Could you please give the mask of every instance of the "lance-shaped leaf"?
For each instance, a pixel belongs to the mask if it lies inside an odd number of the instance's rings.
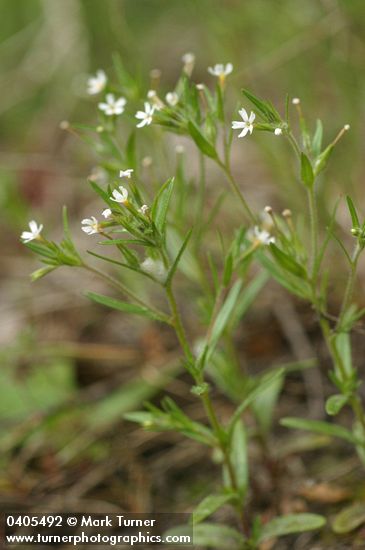
[[[359,527],[361,525],[365,523],[365,502],[357,502],[345,508],[340,511],[335,517],[332,524],[332,527],[335,533],[339,534],[343,534],[348,533]]]
[[[201,522],[211,515],[223,506],[228,503],[233,499],[235,495],[231,493],[227,492],[227,493],[216,494],[212,494],[203,499],[195,509],[192,514],[192,522],[194,526]]]
[[[190,120],[188,124],[188,129],[191,136],[194,141],[202,153],[216,160],[217,156],[216,150],[213,144],[211,144],[203,134],[198,126],[194,122]]]
[[[160,314],[146,307],[135,304],[133,304],[109,297],[96,293],[88,291],[84,294],[92,300],[107,307],[131,314],[135,314],[149,318],[155,320],[166,322],[167,319],[162,313]]]
[[[237,280],[229,292],[225,301],[214,321],[212,327],[205,352],[206,354],[205,361],[208,361],[212,354],[229,321],[233,311],[237,303],[238,297],[242,287],[242,280]]]
[[[301,179],[303,183],[306,187],[310,189],[313,187],[314,181],[314,174],[311,163],[308,157],[302,152],[301,155]]]
[[[174,178],[170,178],[160,189],[156,196],[152,206],[151,211],[152,218],[158,230],[163,237],[165,232],[168,209],[173,189],[174,182]]]
[[[309,285],[307,281],[299,278],[296,276],[292,275],[288,272],[283,272],[283,271],[278,263],[275,263],[263,253],[259,250],[256,254],[262,264],[267,270],[273,278],[277,280],[283,287],[287,289],[294,294],[302,298],[306,299],[310,296],[311,290]]]
[[[312,144],[312,151],[316,158],[320,153],[322,144],[323,132],[323,127],[322,123],[320,119],[317,119],[316,129],[313,137]]]
[[[357,213],[356,209],[352,200],[350,196],[347,196],[346,199],[351,218],[352,222],[353,228],[359,228],[360,226],[360,222]]]
[[[334,148],[334,144],[330,144],[317,158],[314,165],[314,175],[316,176],[325,169],[326,166],[332,153]]]
[[[235,478],[237,486],[237,489],[242,499],[243,499],[246,493],[248,484],[248,453],[246,431],[242,420],[240,418],[235,424],[231,434],[231,443],[230,447],[231,451],[230,456],[232,467],[235,474]],[[225,475],[230,485],[231,481],[227,471],[226,470]]]
[[[266,540],[294,533],[298,533],[318,529],[324,526],[326,522],[325,518],[321,515],[308,513],[304,513],[300,514],[292,514],[276,518],[272,520],[262,527],[258,542],[260,543]]]
[[[229,425],[229,431],[232,435],[234,427],[236,423],[240,418],[242,414],[265,389],[274,383],[275,380],[282,377],[285,371],[283,368],[280,368],[275,371],[262,376],[262,377],[257,380],[253,388],[242,402],[237,408],[233,414],[230,420]]]
[[[307,279],[307,275],[305,270],[296,260],[280,249],[273,243],[269,245],[272,253],[277,262],[282,268],[296,276],[303,279]]]
[[[349,396],[347,395],[336,394],[331,396],[326,400],[325,407],[327,414],[333,416],[337,415],[344,406],[345,406],[349,399]]]
[[[193,229],[189,230],[173,263],[169,271],[165,282],[165,286],[167,287],[170,285],[174,275],[176,271],[182,256],[187,246],[189,241],[192,234],[192,230]]]
[[[256,96],[247,90],[245,89],[241,91],[251,102],[251,103],[255,105],[265,119],[269,122],[281,122],[281,117],[277,111],[270,102],[260,99]]]
[[[281,419],[280,424],[285,427],[309,431],[316,433],[327,435],[343,439],[353,444],[358,442],[357,441],[353,434],[349,431],[341,426],[335,424],[331,424],[323,421],[313,420],[308,420],[300,418],[288,417]]]

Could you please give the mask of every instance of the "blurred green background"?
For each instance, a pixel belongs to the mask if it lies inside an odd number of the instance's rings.
[[[46,473],[53,474],[57,465],[66,463],[97,439],[101,429],[120,418],[122,412],[149,396],[151,389],[142,378],[109,400],[101,400],[98,409],[85,393],[76,398],[76,391],[109,376],[113,364],[132,366],[140,361],[132,347],[142,338],[149,353],[160,352],[158,335],[128,321],[128,326],[108,312],[103,315],[80,295],[80,281],[77,274],[60,272],[32,286],[28,276],[38,263],[19,242],[19,234],[33,218],[45,223],[56,239],[60,234],[60,213],[62,204],[68,203],[76,233],[80,233],[79,221],[86,213],[90,198],[86,177],[96,162],[85,146],[58,128],[62,120],[90,122],[96,116],[85,95],[85,77],[100,68],[111,72],[113,52],[119,52],[130,74],[137,74],[148,91],[150,70],[160,68],[167,89],[173,86],[180,73],[182,55],[188,51],[194,52],[197,59],[193,77],[196,82],[211,82],[206,68],[218,62],[233,62],[235,70],[230,77],[232,113],[241,88],[245,87],[273,101],[282,113],[286,94],[301,97],[304,112],[314,128],[317,116],[325,123],[325,142],[330,141],[345,122],[351,124],[351,131],[342,142],[327,173],[325,197],[345,187],[361,202],[363,198],[365,124],[365,8],[362,0],[0,0],[0,203],[1,297],[0,336],[1,354],[0,435],[9,454],[26,437],[28,442],[22,462],[12,462],[11,477],[0,481],[11,494],[29,457],[39,459],[37,474],[27,480],[23,491],[32,487]],[[251,157],[252,186],[278,187],[285,191],[292,182],[293,172],[272,146],[272,136],[254,135],[252,141],[257,149]],[[104,446],[94,444],[92,457],[99,459],[108,455],[111,443],[108,439]],[[280,206],[296,199],[295,194],[285,202],[285,192],[281,191]],[[32,429],[41,423],[44,429],[41,433]],[[96,340],[103,347],[89,348]],[[156,387],[165,383],[164,379],[157,378]]]

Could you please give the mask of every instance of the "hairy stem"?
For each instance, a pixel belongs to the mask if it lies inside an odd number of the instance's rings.
[[[229,448],[226,441],[225,432],[216,415],[213,404],[208,391],[204,391],[200,396],[210,424],[215,435],[223,456],[223,460],[227,470],[231,486],[234,492],[238,494],[238,485],[234,469],[231,460]],[[171,286],[167,286],[166,290],[172,314],[172,323],[181,346],[187,359],[190,363],[194,362],[194,357],[189,344],[187,340],[185,331],[178,308],[176,300],[173,292]],[[245,515],[243,513],[243,504],[239,502],[236,505],[237,512],[240,514],[243,529],[246,534],[248,533],[248,527]],[[194,380],[198,385],[205,382],[203,373],[199,372],[194,375]]]

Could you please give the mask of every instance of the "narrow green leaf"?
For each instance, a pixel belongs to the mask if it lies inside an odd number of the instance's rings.
[[[246,431],[242,420],[240,418],[235,424],[231,433],[231,461],[233,469],[234,470],[237,483],[237,488],[242,498],[243,498],[246,493],[248,484],[248,454]]]
[[[169,286],[170,285],[177,268],[179,264],[181,258],[187,246],[189,241],[192,234],[192,229],[190,229],[187,234],[177,255],[169,271],[165,282],[165,286]]]
[[[214,145],[210,143],[207,139],[203,134],[200,129],[193,121],[188,121],[188,129],[191,136],[194,141],[198,147],[203,153],[211,158],[216,159],[217,155]]]
[[[350,255],[346,249],[346,248],[344,244],[338,236],[330,229],[327,230],[330,231],[330,234],[340,247],[346,258],[350,266],[352,266],[352,260]]]
[[[235,283],[228,294],[226,299],[215,320],[212,328],[210,337],[208,343],[208,352],[206,360],[210,357],[214,350],[221,336],[224,331],[229,320],[232,314],[234,308],[237,302],[238,297],[242,287],[242,281],[238,279]]]
[[[233,268],[233,255],[231,251],[227,256],[226,259],[224,268],[223,279],[223,284],[226,288],[229,284],[232,276]]]
[[[325,518],[321,515],[308,513],[303,513],[301,514],[292,514],[275,518],[263,526],[258,541],[260,543],[266,540],[294,533],[298,533],[318,529],[324,526],[326,522]]]
[[[168,209],[173,189],[174,183],[174,178],[169,178],[165,183],[160,189],[156,196],[152,206],[151,211],[152,218],[158,230],[163,237],[165,232]]]
[[[307,156],[302,151],[301,156],[301,178],[304,185],[308,188],[312,188],[314,183],[314,175],[311,163]]]
[[[256,96],[247,90],[243,88],[242,92],[257,108],[268,122],[281,122],[281,117],[277,111],[270,102],[265,101],[260,99]]]
[[[123,89],[128,89],[129,95],[136,99],[138,98],[139,92],[137,84],[127,71],[125,67],[120,54],[115,52],[112,57],[113,59],[113,63],[116,76],[119,84]]]
[[[276,280],[285,288],[295,295],[307,300],[310,295],[311,290],[309,285],[307,281],[293,276],[287,272],[283,272],[277,263],[275,263],[268,258],[267,255],[259,251],[256,254],[260,262],[267,270],[272,277]]]
[[[332,526],[335,533],[339,534],[343,534],[348,533],[359,527],[361,525],[365,523],[365,502],[357,502],[345,508],[335,516]]]
[[[261,391],[253,402],[252,407],[259,425],[263,433],[268,434],[274,418],[274,412],[284,381],[284,375],[281,377],[275,378],[271,384]]]
[[[328,224],[327,229],[327,233],[322,245],[319,250],[313,269],[313,280],[317,279],[317,276],[320,270],[321,265],[332,234],[334,226],[336,222],[336,215],[338,207],[340,201],[340,197],[336,202],[331,214]]]
[[[244,289],[237,301],[237,304],[229,322],[229,327],[234,327],[240,322],[247,312],[263,288],[269,280],[269,276],[267,272],[263,270],[255,276],[252,280]]]
[[[325,408],[328,415],[334,416],[338,414],[343,407],[348,401],[349,397],[345,395],[337,394],[329,397],[326,401]]]
[[[317,157],[320,153],[322,144],[323,132],[323,127],[322,123],[320,119],[317,119],[316,128],[313,138],[312,143],[312,151],[315,157]]]
[[[201,522],[211,515],[224,505],[231,501],[234,495],[227,493],[221,494],[212,494],[203,499],[195,509],[192,514],[192,522],[194,526]]]
[[[317,158],[314,165],[314,175],[316,176],[326,168],[328,162],[331,155],[333,151],[334,147],[331,143]]]
[[[273,243],[269,245],[272,253],[274,257],[280,266],[287,271],[300,278],[304,279],[308,278],[305,270],[296,260],[280,249]]]
[[[71,235],[70,233],[68,219],[67,208],[64,204],[62,211],[63,224],[64,232],[65,237],[71,240]]]
[[[139,315],[155,320],[162,321],[166,321],[163,315],[159,315],[153,311],[146,307],[122,301],[96,293],[88,291],[85,294],[87,297],[96,302],[103,305],[126,313]]]
[[[200,283],[202,274],[200,263],[199,263],[195,253],[188,247],[186,247],[183,254],[180,258],[179,263],[179,269],[187,278],[187,279],[196,283]],[[174,226],[170,225],[169,230],[166,235],[167,247],[170,257],[176,258],[182,246],[184,240],[180,233],[176,230]]]
[[[348,207],[352,221],[353,228],[359,228],[360,226],[360,222],[357,214],[356,209],[352,200],[350,196],[347,196],[346,198]]]
[[[331,424],[323,421],[313,420],[308,420],[300,418],[290,417],[286,417],[288,418],[283,418],[280,422],[281,425],[285,427],[309,431],[316,433],[323,434],[343,439],[351,443],[357,443],[356,439],[351,432],[344,428],[335,424]]]
[[[95,182],[89,179],[88,181],[95,192],[108,204],[112,204],[108,194]]]
[[[282,377],[285,371],[283,368],[278,368],[275,372],[264,375],[258,380],[254,388],[250,391],[246,397],[242,402],[237,408],[233,414],[230,420],[229,425],[229,430],[231,434],[236,422],[240,419],[242,414],[251,403],[268,387],[273,384],[275,380]]]
[[[346,374],[346,378],[350,380],[353,375],[354,371],[352,359],[352,350],[350,334],[348,333],[342,332],[333,336],[336,349],[341,360]],[[344,382],[347,380],[343,380],[342,370],[336,369],[336,373],[339,379]]]
[[[103,255],[101,255],[89,250],[87,250],[88,254],[89,254],[97,258],[119,266],[130,270],[140,274],[154,281],[154,282],[158,282],[156,278],[152,276],[152,275],[141,269],[132,265],[121,262]]]
[[[131,239],[125,238],[127,239],[115,239],[103,241],[99,241],[98,244],[106,246],[124,245],[128,244],[139,245],[147,247],[156,247],[155,243],[146,239]]]

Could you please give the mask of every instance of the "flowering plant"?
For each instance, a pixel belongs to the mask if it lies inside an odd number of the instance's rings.
[[[98,252],[88,250],[87,254],[105,266],[103,270],[91,263],[76,248],[69,230],[66,209],[64,213],[64,240],[58,244],[46,239],[42,226],[32,220],[21,236],[24,243],[40,256],[45,266],[31,275],[34,281],[62,265],[85,269],[104,279],[120,296],[108,296],[89,291],[87,295],[92,301],[128,314],[137,315],[165,324],[175,332],[181,347],[182,361],[192,380],[191,392],[200,400],[206,415],[206,423],[193,420],[170,398],[164,398],[160,408],[148,403],[145,410],[127,414],[126,419],[139,423],[147,430],[174,430],[209,447],[222,468],[222,487],[216,492],[211,492],[192,513],[196,544],[219,547],[255,548],[266,540],[286,534],[321,528],[326,521],[321,515],[304,513],[280,516],[264,524],[250,513],[250,486],[248,445],[250,437],[258,437],[266,454],[273,412],[287,372],[309,366],[308,362],[271,367],[260,376],[242,372],[234,345],[234,333],[270,277],[274,279],[291,294],[310,304],[315,312],[333,364],[329,377],[338,390],[326,400],[326,414],[336,416],[345,405],[352,409],[355,420],[351,429],[329,422],[290,417],[281,419],[281,425],[340,438],[353,444],[361,461],[365,464],[365,417],[359,393],[360,382],[352,360],[350,332],[365,312],[352,303],[358,261],[365,246],[365,227],[351,198],[346,197],[355,245],[352,255],[335,232],[337,203],[327,220],[326,234],[322,236],[318,210],[318,179],[326,167],[337,142],[350,127],[346,124],[330,144],[322,147],[323,129],[320,120],[313,135],[308,131],[299,98],[292,99],[300,124],[300,142],[293,132],[289,118],[290,100],[286,101],[285,116],[281,116],[273,105],[244,90],[244,99],[252,105],[250,113],[242,106],[237,111],[242,120],[231,122],[227,115],[226,80],[233,70],[232,64],[217,64],[207,72],[217,80],[213,91],[204,84],[191,81],[195,57],[185,53],[181,75],[174,90],[159,94],[160,74],[154,70],[152,87],[145,95],[144,110],[140,110],[140,89],[117,58],[116,63],[117,84],[112,86],[103,70],[88,81],[88,94],[106,96],[98,105],[98,123],[87,128],[67,123],[62,126],[91,135],[88,139],[100,156],[106,182],[95,176],[88,178],[92,189],[100,199],[101,219],[93,215],[81,221],[81,230],[90,237],[98,239]],[[236,129],[238,138],[250,139],[253,133],[266,132],[288,141],[297,159],[298,179],[308,199],[308,221],[310,240],[300,227],[298,215],[286,208],[280,215],[262,204],[257,213],[249,203],[231,169],[231,151]],[[154,193],[144,182],[138,157],[135,128],[126,139],[124,127],[130,119],[139,132],[149,132],[163,149],[161,130],[188,138],[196,145],[200,165],[195,189],[186,175],[186,154],[181,144],[176,147],[176,170]],[[230,234],[229,245],[220,237],[217,241],[214,227],[227,192],[219,193],[214,202],[206,173],[206,161],[214,163],[222,172],[241,212],[241,222]],[[324,260],[332,240],[339,244],[350,267],[339,315],[331,313],[328,290],[329,272]],[[184,291],[200,297],[194,305],[194,314],[201,322],[198,339],[187,327],[182,310]],[[212,392],[212,382],[228,395],[234,406],[231,417],[223,420],[216,410]],[[237,515],[237,529],[204,521],[224,505],[231,505]],[[249,410],[257,423],[254,433],[246,427],[245,416]],[[163,292],[166,301],[154,305],[155,287]],[[113,276],[107,266],[113,266]]]

